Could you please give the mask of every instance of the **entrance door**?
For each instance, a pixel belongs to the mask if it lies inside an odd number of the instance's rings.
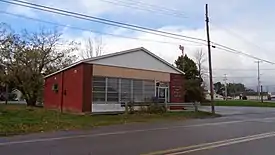
[[[163,103],[167,103],[168,101],[168,94],[167,96],[168,92],[168,88],[166,87],[158,87],[158,97],[159,101]]]

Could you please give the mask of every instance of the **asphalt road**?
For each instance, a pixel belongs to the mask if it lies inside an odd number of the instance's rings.
[[[6,138],[0,138],[0,155],[134,155],[143,154],[152,155],[156,154],[177,155],[185,154],[194,155],[256,155],[273,155],[275,151],[274,142],[275,144],[275,108],[254,108],[232,107],[220,107],[216,110],[220,113],[224,114],[224,117],[209,119],[203,119],[183,121],[155,123],[148,124],[142,123],[114,126],[96,128],[90,131],[77,131],[49,133],[35,134],[23,136],[18,136]],[[208,110],[207,107],[201,109]]]

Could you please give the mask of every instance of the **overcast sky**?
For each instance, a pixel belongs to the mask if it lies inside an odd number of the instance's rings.
[[[264,59],[275,62],[275,58],[273,54],[275,35],[275,19],[273,15],[275,14],[275,1],[269,0],[186,0],[92,0],[50,0],[46,1],[40,0],[28,0],[31,2],[68,10],[122,22],[134,24],[146,27],[199,38],[206,39],[205,33],[204,12],[205,3],[209,3],[209,7],[211,34],[211,40],[213,41]],[[27,8],[11,5],[0,2],[0,10],[17,14],[33,18],[37,18],[66,25],[107,33],[144,39],[172,42],[177,44],[168,44],[122,38],[105,35],[101,35],[105,45],[103,54],[105,54],[142,46],[173,64],[175,60],[181,53],[178,48],[178,43],[184,45],[186,54],[192,58],[196,50],[201,49],[207,54],[206,47],[183,41],[165,38],[140,32],[136,32],[124,29],[57,15],[34,10]],[[242,82],[253,88],[257,87],[257,65],[254,59],[216,49],[212,49],[214,81],[221,81],[224,74],[227,74],[229,82]],[[53,25],[15,17],[1,13],[0,16],[1,21],[9,24],[17,30],[24,28],[31,30],[36,30],[40,27],[53,27]],[[261,70],[261,81],[264,86],[269,85],[269,89],[275,91],[275,66],[267,63],[260,63],[261,69],[274,69],[274,70]],[[71,39],[79,41],[83,41],[92,36],[98,36],[99,34],[62,27],[59,28],[67,39]],[[209,66],[206,61],[205,66]],[[120,5],[128,5],[126,7]],[[168,8],[171,11],[167,12]]]

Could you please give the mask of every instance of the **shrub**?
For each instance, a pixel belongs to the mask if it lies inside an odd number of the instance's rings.
[[[247,100],[247,97],[245,96],[242,97],[243,100]]]
[[[271,96],[269,94],[268,96],[268,100],[271,100]]]
[[[137,112],[144,113],[148,113],[148,106],[144,105],[140,105],[139,107],[139,111]]]
[[[154,103],[140,103],[136,104],[136,106],[139,106],[139,109],[135,109],[134,110],[135,104],[133,103],[128,103],[128,107],[127,105],[125,112],[129,114],[142,113],[157,114],[161,114],[166,112],[167,111],[165,106],[164,104]]]
[[[166,105],[161,104],[153,103],[155,104],[150,104],[148,107],[148,113],[154,114],[158,114],[165,113],[167,110],[165,106]]]
[[[134,107],[134,103],[130,102],[126,105],[128,106],[124,105],[125,107],[126,113],[130,114],[134,114],[135,112]]]

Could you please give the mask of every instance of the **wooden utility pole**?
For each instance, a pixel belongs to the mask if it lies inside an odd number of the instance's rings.
[[[261,101],[263,104],[263,88],[261,84],[260,88],[261,88],[260,92],[261,90],[260,95],[261,93]]]
[[[224,74],[225,78],[224,76],[224,80],[225,84],[224,82],[225,88],[225,93],[224,96],[226,101],[228,96],[227,87],[227,76],[228,75]]]
[[[205,19],[206,23],[206,28],[207,38],[208,50],[208,54],[209,70],[209,74],[210,88],[211,104],[211,111],[214,115],[215,113],[214,101],[213,86],[212,70],[211,50],[210,39],[209,28],[209,24],[208,9],[208,4],[206,4],[205,6],[205,10],[206,14],[205,12],[206,21]]]
[[[262,99],[261,98],[261,88],[260,75],[260,65],[261,61],[259,59],[257,62],[256,60],[257,66],[257,72],[258,78],[257,76],[258,82],[257,90],[258,96],[258,100]]]

